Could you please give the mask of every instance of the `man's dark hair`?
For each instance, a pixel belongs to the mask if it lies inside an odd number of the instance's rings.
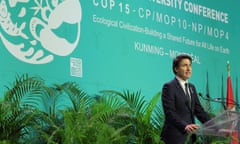
[[[192,59],[189,55],[185,54],[181,54],[179,55],[174,58],[172,66],[172,71],[173,69],[174,74],[176,74],[175,68],[178,68],[179,67],[179,63],[184,59],[189,59],[192,64]]]

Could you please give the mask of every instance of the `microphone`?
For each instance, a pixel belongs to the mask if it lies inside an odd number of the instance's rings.
[[[210,97],[203,97],[202,93],[198,93],[198,97],[199,96],[205,100],[210,100],[211,101]]]
[[[215,101],[224,102],[226,101],[222,101],[222,98],[214,98]]]
[[[205,97],[210,98],[210,95],[208,94],[205,95],[207,96]]]
[[[198,93],[198,96],[202,97],[202,94],[200,93]]]

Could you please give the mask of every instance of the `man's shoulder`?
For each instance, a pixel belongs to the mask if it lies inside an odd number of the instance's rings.
[[[165,83],[164,85],[172,85],[177,83],[177,79],[175,78]]]

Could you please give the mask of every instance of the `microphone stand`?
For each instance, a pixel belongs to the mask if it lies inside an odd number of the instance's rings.
[[[226,103],[223,99],[222,101],[222,98],[214,98],[214,101],[217,102],[221,103],[225,111],[226,109],[227,111],[227,108],[225,104]]]
[[[207,97],[203,97],[201,93],[198,94],[198,95],[205,100],[208,100],[209,101],[221,103],[225,111],[226,109],[227,111],[227,108],[225,104],[226,102],[226,98],[222,99],[223,98],[215,98],[213,99],[209,97],[211,96],[207,95]],[[240,106],[240,104],[235,102],[232,102],[233,105],[237,107],[235,108],[239,108]]]
[[[209,97],[211,96],[207,95],[207,97],[203,97],[201,93],[198,94],[202,99],[213,102],[221,103],[225,111],[226,110],[227,110],[225,103],[224,105],[225,101],[221,101],[223,100],[220,98],[215,98],[213,99]]]

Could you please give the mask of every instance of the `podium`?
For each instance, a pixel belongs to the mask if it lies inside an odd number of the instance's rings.
[[[196,134],[198,135],[205,136],[212,136],[224,138],[230,137],[231,138],[235,137],[235,139],[237,139],[239,138],[238,134],[239,136],[240,128],[239,130],[240,122],[240,113],[235,111],[233,111],[227,110],[215,117],[209,121],[200,126],[200,128],[196,130]]]

